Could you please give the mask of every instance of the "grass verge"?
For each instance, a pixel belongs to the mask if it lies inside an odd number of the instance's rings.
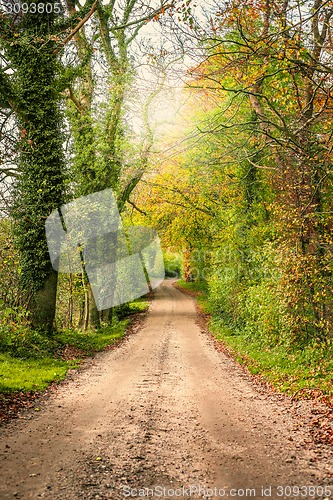
[[[32,392],[44,389],[53,381],[59,381],[65,378],[68,369],[77,367],[79,365],[78,361],[62,361],[54,358],[30,359],[23,360],[15,358],[7,354],[0,354],[0,393],[9,394],[17,391]]]
[[[251,373],[267,382],[274,388],[295,398],[319,398],[332,405],[333,401],[333,341],[321,343],[317,341],[304,346],[291,346],[287,348],[282,345],[271,347],[263,345],[242,331],[233,329],[220,317],[216,317],[211,311],[205,287],[199,283],[186,283],[181,280],[176,283],[180,288],[196,298],[200,307],[205,314],[209,314],[208,325],[211,332],[219,343],[225,346],[225,350],[239,363],[246,366]]]

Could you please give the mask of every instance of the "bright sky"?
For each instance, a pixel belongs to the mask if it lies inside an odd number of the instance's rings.
[[[184,97],[182,92],[187,69],[198,63],[192,52],[193,42],[190,37],[186,37],[186,32],[189,32],[188,27],[177,20],[179,29],[184,30],[181,34],[185,55],[181,53],[175,34],[171,29],[163,32],[163,24],[152,21],[142,28],[136,43],[136,48],[139,53],[142,42],[148,40],[153,49],[153,53],[157,56],[163,51],[163,61],[153,65],[151,60],[145,54],[142,58],[142,65],[138,68],[137,89],[130,115],[134,131],[139,133],[142,128],[142,115],[140,109],[154,90],[160,86],[163,79],[163,74],[167,74],[159,93],[155,97],[151,104],[149,111],[149,119],[158,137],[172,130],[175,125],[176,118],[181,108]],[[198,0],[193,2],[193,11],[196,18],[202,23],[207,22],[207,14],[213,10],[213,0],[209,1]]]

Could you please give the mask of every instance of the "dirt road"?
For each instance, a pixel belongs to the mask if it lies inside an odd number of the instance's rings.
[[[329,472],[333,470],[332,453],[325,447],[319,450],[311,444],[307,431],[295,428],[300,424],[291,415],[286,405],[276,397],[258,391],[243,370],[231,360],[214,349],[211,339],[196,324],[195,301],[173,287],[169,280],[157,290],[144,326],[117,349],[99,354],[90,367],[79,373],[38,411],[1,431],[0,446],[1,460],[0,483],[0,498],[97,499],[114,499],[152,496],[170,498],[175,494],[187,498],[207,498],[213,494],[233,498],[329,498],[329,490],[304,489],[292,497],[288,486],[318,487],[329,483]]]

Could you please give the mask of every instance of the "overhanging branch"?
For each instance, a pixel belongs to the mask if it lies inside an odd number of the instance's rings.
[[[71,32],[61,43],[54,51],[53,53],[56,54],[72,39],[75,35],[84,25],[90,18],[93,14],[97,8],[98,0],[94,0],[96,1],[93,3],[92,7],[88,13],[80,22]]]

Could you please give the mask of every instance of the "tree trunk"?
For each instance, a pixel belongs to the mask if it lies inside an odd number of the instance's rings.
[[[41,327],[49,333],[53,331],[56,303],[57,283],[58,273],[53,270],[45,281],[43,288],[36,291],[33,296],[30,305],[31,321],[32,327],[38,329]]]
[[[58,94],[56,90],[56,56],[54,52],[56,42],[50,40],[46,43],[54,22],[54,13],[47,14],[46,9],[43,14],[25,14],[17,28],[18,38],[7,47],[6,54],[10,60],[15,74],[17,93],[17,105],[14,110],[16,114],[21,133],[20,149],[19,178],[16,186],[14,207],[13,211],[15,244],[19,254],[21,283],[24,293],[30,297],[30,316],[33,327],[51,333],[55,314],[57,274],[52,267],[49,256],[45,231],[45,220],[52,211],[63,203],[63,175],[64,167],[62,127],[62,119],[58,104]]]
[[[99,312],[96,306],[96,303],[93,296],[90,284],[88,284],[89,303],[88,314],[88,329],[96,329],[100,328],[100,317]]]

